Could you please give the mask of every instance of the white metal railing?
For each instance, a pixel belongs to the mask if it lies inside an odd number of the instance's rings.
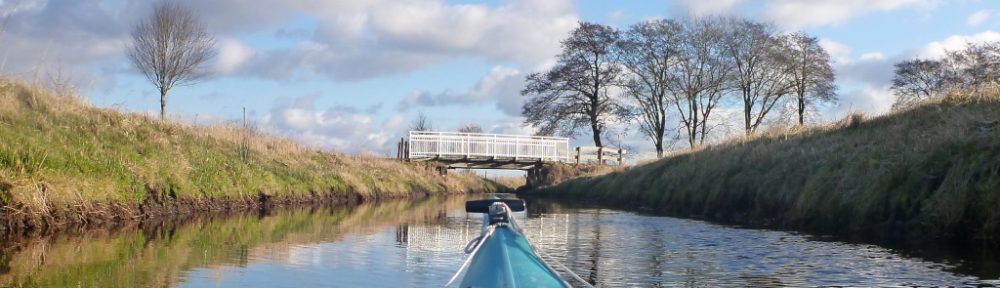
[[[562,162],[570,162],[572,157],[569,152],[569,138],[476,133],[438,132],[410,131],[407,152],[408,159],[432,158],[437,157],[464,157],[471,158],[484,157],[522,159],[535,159],[543,161]]]

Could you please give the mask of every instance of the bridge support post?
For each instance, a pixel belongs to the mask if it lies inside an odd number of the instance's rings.
[[[534,165],[526,171],[526,183],[527,187],[538,187],[543,180],[543,164],[538,164]]]

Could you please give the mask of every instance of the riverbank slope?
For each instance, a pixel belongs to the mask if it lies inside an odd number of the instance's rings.
[[[185,213],[207,210],[233,209],[306,202],[354,202],[378,199],[497,190],[499,186],[471,174],[457,173],[441,176],[431,167],[376,158],[338,154],[300,146],[287,139],[273,137],[235,125],[202,126],[170,121],[161,121],[147,116],[91,106],[71,95],[61,95],[43,88],[14,81],[0,80],[0,226],[0,232],[25,229],[31,230],[64,224],[148,217],[164,214]]]
[[[1000,97],[955,97],[874,118],[853,115],[836,124],[788,133],[774,133],[736,140],[673,156],[651,163],[600,176],[578,178],[532,191],[539,194],[626,206],[675,216],[705,219],[758,227],[790,229],[869,240],[902,241],[909,243],[1000,243],[1000,126]]]

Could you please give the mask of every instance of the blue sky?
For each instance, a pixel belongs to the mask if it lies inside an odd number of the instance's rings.
[[[888,85],[894,62],[913,57],[935,57],[945,49],[958,49],[967,41],[1000,41],[1000,1],[883,0],[643,1],[573,1],[569,0],[453,1],[431,0],[387,1],[252,1],[227,0],[181,1],[203,16],[209,29],[218,39],[218,57],[206,66],[214,75],[195,85],[174,88],[168,96],[170,118],[203,124],[239,119],[245,106],[250,119],[263,131],[291,137],[306,145],[346,152],[389,153],[417,113],[428,114],[437,130],[452,130],[469,121],[497,133],[532,133],[519,116],[524,75],[550,67],[559,51],[559,41],[581,20],[608,24],[621,28],[646,19],[732,14],[774,23],[784,31],[802,30],[818,38],[831,54],[838,79],[840,102],[819,108],[814,122],[832,121],[849,112],[886,113],[893,100]],[[0,15],[8,18],[4,34],[0,34],[1,72],[8,76],[46,83],[69,82],[92,104],[154,115],[159,107],[157,91],[131,67],[124,56],[130,26],[150,12],[151,1],[0,0]],[[632,129],[622,126],[624,140],[641,158],[651,155],[649,143]],[[590,137],[585,133],[573,142],[586,144]]]

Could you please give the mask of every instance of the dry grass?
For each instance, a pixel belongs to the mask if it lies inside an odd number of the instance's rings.
[[[254,130],[230,125],[199,126],[178,122],[162,121],[146,116],[93,107],[73,97],[57,96],[43,88],[11,81],[0,81],[0,206],[26,213],[46,213],[53,209],[81,210],[98,206],[117,205],[127,206],[150,201],[229,199],[250,200],[263,194],[280,198],[310,197],[316,194],[357,195],[366,198],[406,196],[416,192],[440,193],[496,189],[494,185],[471,175],[458,174],[445,177],[439,176],[429,167],[364,156],[353,157],[300,146],[289,140],[260,134]]]
[[[772,130],[749,137],[729,140],[721,144],[675,154],[664,159],[600,177],[575,179],[543,191],[549,193],[571,194],[604,202],[642,206],[669,214],[711,219],[763,226],[773,226],[854,236],[905,238],[911,240],[944,239],[970,241],[977,238],[995,242],[1000,231],[1000,181],[1000,94],[990,93],[973,96],[958,95],[883,115],[869,116],[853,114],[836,123],[804,129]]]

